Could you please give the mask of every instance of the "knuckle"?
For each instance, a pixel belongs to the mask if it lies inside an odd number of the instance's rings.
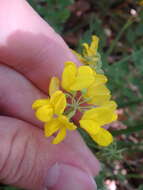
[[[32,144],[30,142],[31,135],[28,135],[28,136],[21,134],[23,133],[23,129],[17,128],[13,134],[11,134],[10,138],[3,141],[0,146],[0,150],[4,150],[3,152],[1,151],[0,155],[0,181],[4,182],[2,183],[16,184],[21,180],[25,181],[26,178],[30,178],[30,176],[32,172],[35,160],[36,154],[37,153],[33,150],[32,149]],[[31,153],[31,149],[32,151],[32,155]]]

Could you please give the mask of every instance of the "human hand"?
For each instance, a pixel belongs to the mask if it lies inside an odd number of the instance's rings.
[[[67,138],[61,143],[57,145],[51,145],[50,140],[45,138],[42,131],[42,124],[34,118],[34,113],[31,108],[33,101],[39,98],[45,97],[48,87],[49,80],[51,76],[60,76],[63,68],[63,63],[69,60],[79,64],[67,46],[58,34],[55,33],[52,28],[35,13],[25,0],[1,0],[0,3],[0,84],[0,137],[1,141],[0,146],[0,181],[6,184],[11,184],[26,189],[41,190],[45,189],[52,190],[95,190],[96,187],[92,178],[94,176],[99,172],[99,163],[86,146],[78,133],[76,132],[69,133]]]

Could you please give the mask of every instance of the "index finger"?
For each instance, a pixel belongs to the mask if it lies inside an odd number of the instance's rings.
[[[68,61],[72,61],[78,64],[78,62],[62,38],[37,14],[29,5],[25,0],[6,0],[4,1],[0,1],[0,28],[3,30],[0,30],[0,61],[9,66],[12,67],[18,71],[23,74],[30,80],[39,88],[46,92],[47,92],[47,87],[51,76],[60,76],[64,65],[64,62]]]

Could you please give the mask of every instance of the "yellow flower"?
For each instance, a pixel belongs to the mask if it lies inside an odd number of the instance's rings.
[[[81,55],[75,51],[73,49],[73,52],[76,56],[82,63],[90,65],[88,64],[95,64],[98,60],[99,59],[97,55],[97,51],[98,47],[99,39],[97,36],[93,35],[92,37],[92,41],[90,45],[86,44],[88,43],[83,43],[83,50],[82,55]]]
[[[81,66],[77,68],[75,64],[72,62],[67,62],[66,61],[64,70],[62,74],[62,88],[66,90],[67,91],[76,91],[81,90],[90,86],[94,81],[94,73],[92,69],[90,67],[86,66]]]
[[[106,146],[110,145],[113,141],[113,138],[111,133],[107,130],[103,128],[100,128],[100,129],[97,134],[92,134],[90,135],[93,140],[98,144],[101,146]]]
[[[57,136],[53,139],[52,143],[54,144],[58,144],[59,143],[65,138],[66,134],[66,129],[71,130],[75,130],[76,128],[76,126],[67,119],[63,114],[64,111],[66,107],[66,103],[67,105],[65,94],[61,91],[59,91],[59,90],[55,92],[55,91],[57,88],[57,79],[53,78],[50,85],[51,95],[52,96],[48,99],[41,99],[37,100],[33,103],[32,108],[36,110],[36,117],[41,121],[45,122],[45,128],[44,126],[45,132],[45,136],[49,137],[50,136],[54,134],[54,133],[58,131],[58,132]]]
[[[54,133],[58,131],[58,133],[55,138],[54,138],[52,142],[53,144],[57,144],[61,142],[66,136],[66,132],[67,128],[69,130],[75,130],[76,128],[76,127],[73,123],[69,122],[69,121],[64,115],[60,115],[56,118],[53,118],[51,121],[46,123],[45,126],[45,136],[49,137],[50,136],[54,134]]]
[[[53,115],[58,115],[63,113],[65,109],[66,105],[67,104],[65,94],[61,91],[59,90],[57,91],[53,94],[51,95],[50,99],[41,99],[37,100],[33,103],[32,108],[36,110],[36,114],[35,112],[37,118],[41,121],[45,122],[49,122],[53,117]]]
[[[110,123],[116,120],[117,118],[117,114],[115,113],[116,103],[114,101],[111,101],[107,102],[103,105],[99,107],[93,108],[85,112],[82,118],[82,120],[89,119],[87,120],[91,120],[97,123],[101,126],[105,125],[106,124]]]
[[[100,74],[96,74],[95,72],[94,79],[95,79],[93,83],[87,88],[85,93],[84,96],[85,98],[90,99],[87,102],[87,103],[95,105],[102,105],[106,102],[110,100],[111,96],[110,92],[106,86],[105,85],[106,81],[107,83],[107,79],[104,75]]]
[[[84,113],[80,121],[80,125],[83,129],[87,131],[94,141],[96,141],[99,145],[104,146],[108,146],[113,140],[112,135],[105,129],[101,127],[105,125],[106,124],[108,124],[116,120],[117,119],[117,115],[115,112],[116,107],[116,103],[113,101],[108,101],[103,105],[99,107],[94,108],[89,110]]]
[[[64,71],[63,69],[61,84],[57,77],[52,77],[51,81],[49,85],[49,98],[41,99],[36,100],[31,107],[35,110],[35,115],[40,121],[44,122],[44,128],[45,136],[48,137],[53,136],[52,144],[57,144],[64,140],[67,130],[75,130],[77,127],[70,120],[75,114],[77,111],[84,112],[82,117],[80,121],[79,121],[81,128],[88,132],[92,139],[102,146],[106,146],[110,144],[113,140],[112,134],[102,127],[112,122],[117,119],[117,114],[115,113],[116,105],[115,101],[110,101],[111,96],[110,92],[106,86],[107,79],[104,75],[98,73],[103,73],[101,67],[102,63],[100,58],[100,54],[97,52],[99,39],[95,36],[92,36],[92,41],[90,45],[86,43],[83,44],[83,50],[82,55],[74,52],[81,62],[87,65],[77,67],[75,63],[68,61],[65,64]],[[64,94],[60,89],[60,87],[67,92]],[[70,103],[67,103],[66,96],[67,96]],[[87,106],[83,105],[87,102]],[[86,112],[85,109],[88,109]]]
[[[83,44],[84,49],[83,54],[85,56],[92,57],[90,56],[95,56],[97,52],[98,47],[99,39],[97,36],[93,35],[92,37],[92,41],[90,45],[89,45],[86,43]]]
[[[93,86],[89,86],[91,87],[87,89],[87,93],[86,95],[88,99],[88,97],[91,98],[88,102],[90,104],[98,105],[102,105],[106,102],[110,100],[111,96],[110,92],[106,86],[105,85],[101,85],[97,86],[91,85]]]

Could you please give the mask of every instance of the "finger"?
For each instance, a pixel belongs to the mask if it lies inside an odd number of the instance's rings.
[[[59,76],[60,78],[62,72],[65,61],[73,61],[78,64],[79,63],[75,58],[61,37],[57,34],[54,31],[46,22],[42,20],[28,4],[25,0],[12,0],[10,1],[6,0],[4,1],[0,1],[0,28],[4,29],[0,31],[0,61],[14,68],[25,75],[29,79],[39,88],[43,90],[47,94],[49,81],[52,76]],[[6,14],[7,10],[10,14]]]
[[[96,186],[94,183],[92,178],[85,169],[82,168],[82,164],[78,165],[76,164],[82,162],[79,156],[75,154],[72,150],[63,143],[57,146],[51,145],[47,139],[43,138],[43,134],[41,130],[33,127],[27,123],[19,120],[0,116],[0,136],[1,140],[0,147],[0,181],[4,183],[13,185],[22,188],[34,190],[60,190],[58,189],[65,190],[95,190]]]
[[[61,37],[53,31],[53,29],[44,21],[37,14],[28,4],[25,0],[6,0],[4,1],[0,1],[0,28],[3,28],[0,31],[0,59],[3,63],[8,65],[14,68],[25,75],[28,78],[36,85],[41,89],[46,92],[49,80],[51,76],[60,76],[65,62],[70,61],[78,62],[73,55]]]
[[[45,97],[45,95],[41,92],[29,82],[26,78],[15,71],[14,70],[3,65],[0,65],[0,107],[3,114],[17,118],[22,119],[20,120],[26,121],[32,124],[36,127],[39,126],[43,127],[43,124],[36,119],[32,110],[31,106],[34,100]],[[89,150],[77,132],[69,132],[66,139],[65,139],[64,143],[68,146],[81,157],[81,160],[83,160],[85,167],[93,174],[91,175],[95,175],[98,173],[99,169],[99,163],[95,157]]]
[[[4,65],[0,64],[0,109],[2,113],[2,114],[15,117],[28,122],[30,123],[38,126],[42,126],[40,122],[35,118],[34,112],[32,109],[32,105],[35,100],[38,99],[47,97],[47,96],[30,83],[25,77],[14,70]]]

